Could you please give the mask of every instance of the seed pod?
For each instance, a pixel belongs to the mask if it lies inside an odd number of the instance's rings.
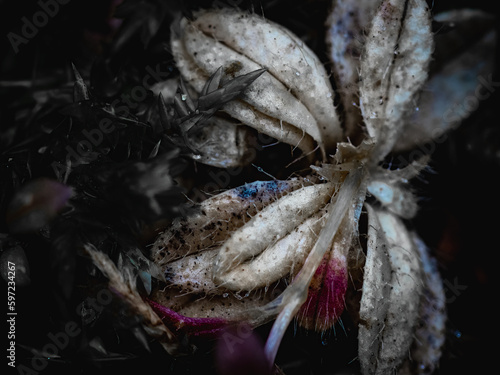
[[[290,233],[267,248],[261,253],[253,258],[250,262],[246,262],[238,266],[220,277],[223,281],[222,285],[232,290],[250,290],[262,287],[268,287],[270,282],[297,272],[309,253],[323,224],[322,215],[322,211],[305,220],[306,221],[294,228]],[[244,272],[245,278],[240,277]]]
[[[176,331],[178,330],[196,336],[213,336],[228,324],[249,320],[249,312],[253,308],[264,305],[274,299],[282,290],[281,286],[277,285],[271,290],[260,289],[254,292],[241,295],[230,292],[225,292],[218,295],[187,294],[170,285],[165,288],[154,290],[149,299],[150,304],[162,319],[164,324],[169,328]]]
[[[263,67],[268,70],[246,90],[241,101],[233,101],[223,107],[231,116],[273,137],[309,152],[314,146],[310,140],[316,141],[325,156],[326,150],[331,150],[341,138],[341,128],[333,103],[333,91],[326,72],[318,58],[314,54],[300,39],[282,27],[256,15],[227,10],[198,12],[192,22],[182,18],[177,32],[173,32],[171,43],[174,56],[181,74],[198,92],[209,77],[222,65],[229,74],[234,74],[235,66],[239,76]]]
[[[256,256],[250,261],[239,265],[219,277],[219,286],[214,283],[212,277],[213,270],[208,266],[213,264],[220,250],[217,248],[186,256],[165,266],[165,277],[169,283],[176,285],[184,291],[205,294],[220,293],[220,288],[236,291],[248,291],[263,287],[268,287],[270,283],[293,273],[302,264],[313,245],[316,236],[322,225],[321,214],[316,214],[299,225],[290,233],[267,248],[260,254]]]
[[[271,301],[280,292],[281,288],[279,286],[271,291],[260,290],[251,293],[239,294],[228,292],[217,295],[200,297],[195,295],[192,301],[181,308],[178,312],[183,315],[202,319],[209,318],[222,318],[229,322],[242,321],[247,320],[249,311],[253,307],[262,306]]]

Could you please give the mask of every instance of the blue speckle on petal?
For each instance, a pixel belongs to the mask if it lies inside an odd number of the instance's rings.
[[[286,189],[289,185],[284,181],[257,181],[257,182],[246,184],[237,188],[236,189],[238,197],[245,199],[251,199],[256,197],[260,194],[268,192],[274,194],[279,193]]]

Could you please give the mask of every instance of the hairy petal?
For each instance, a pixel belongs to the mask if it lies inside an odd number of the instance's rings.
[[[418,323],[414,334],[415,338],[412,345],[409,358],[407,359],[398,373],[400,375],[430,375],[434,373],[438,366],[445,340],[446,326],[446,298],[442,280],[439,273],[436,260],[432,258],[429,252],[429,248],[424,244],[422,240],[415,235],[412,236],[421,259],[424,274],[423,279],[424,285],[421,300]]]
[[[370,250],[380,252],[369,256],[365,269],[370,278],[364,280],[360,312],[361,319],[358,339],[360,363],[364,374],[389,374],[399,367],[407,356],[413,340],[413,332],[418,320],[420,297],[423,285],[422,278],[422,268],[417,248],[410,234],[400,219],[392,214],[384,211],[372,209],[369,212],[369,235],[376,236],[375,242],[376,246]],[[376,275],[377,270],[366,269],[368,265],[376,266],[375,258],[380,258],[381,266],[390,265],[390,275],[385,267],[382,275]],[[373,263],[369,258],[375,257]],[[379,253],[385,250],[388,254]]]
[[[218,283],[225,282],[222,275],[248,259],[262,252],[268,245],[282,238],[327,203],[334,191],[335,186],[329,183],[305,187],[292,192],[265,208],[255,216],[244,226],[234,233],[222,246],[214,264],[214,280]]]
[[[332,327],[333,325],[343,312],[345,303],[344,299],[347,288],[348,277],[347,262],[346,254],[350,246],[350,240],[347,244],[345,241],[338,242],[334,240],[332,248],[325,254],[312,279],[309,285],[308,295],[307,299],[297,314],[299,324],[307,329],[314,330],[321,332]]]
[[[433,48],[430,17],[429,10],[424,0],[384,0],[379,8],[373,20],[361,59],[360,73],[361,77],[360,92],[361,108],[369,135],[376,139],[377,145],[374,154],[374,162],[381,160],[393,148],[398,136],[403,129],[402,120],[415,99],[415,95],[427,79],[427,72]]]
[[[268,204],[280,198],[289,192],[303,187],[303,181],[299,179],[293,179],[286,181],[256,181],[224,192],[203,201],[198,207],[198,212],[187,218],[176,219],[168,230],[158,236],[152,248],[152,255],[155,262],[161,266],[186,256],[192,254],[222,245],[232,233]],[[213,175],[223,183],[223,178],[229,179],[229,175]]]
[[[368,28],[380,1],[368,0],[336,0],[326,23],[328,29],[326,41],[329,49],[329,56],[333,63],[332,68],[334,73],[344,112],[344,126],[346,135],[355,143],[361,135],[361,125],[363,121],[359,104],[359,74],[360,58],[365,37],[364,33]]]
[[[295,228],[286,236],[267,248],[260,254],[255,257],[249,262],[243,263],[227,273],[219,276],[222,286],[235,291],[244,290],[250,290],[267,286],[279,279],[293,273],[303,264],[313,245],[317,235],[323,224],[321,217],[321,212],[307,219]]]

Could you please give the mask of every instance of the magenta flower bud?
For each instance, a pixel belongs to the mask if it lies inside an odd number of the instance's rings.
[[[19,233],[35,231],[40,229],[51,221],[61,210],[73,193],[72,188],[53,180],[45,178],[41,178],[30,182],[23,186],[14,196],[8,208],[6,220],[12,233]]]
[[[309,286],[308,296],[306,301],[302,306],[298,314],[299,324],[307,329],[314,330],[321,332],[333,326],[333,325],[343,312],[345,304],[345,295],[347,288],[348,277],[347,268],[347,261],[346,257],[333,249],[332,251],[326,253],[313,278]]]
[[[221,334],[217,343],[215,355],[216,366],[220,375],[230,375],[234,374],[247,375],[259,374],[264,375],[271,375],[271,365],[267,359],[264,350],[264,346],[261,341],[248,325],[241,324],[236,326],[228,326]]]

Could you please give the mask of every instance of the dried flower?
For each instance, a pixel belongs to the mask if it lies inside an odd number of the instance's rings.
[[[321,331],[333,326],[344,309],[350,275],[360,275],[361,293],[352,292],[360,308],[346,311],[358,323],[358,348],[359,360],[363,374],[383,374],[395,372],[425,374],[436,369],[444,339],[444,293],[439,275],[428,251],[416,234],[409,230],[403,220],[415,216],[417,203],[407,184],[426,166],[426,157],[408,161],[405,166],[394,170],[382,168],[381,163],[391,152],[414,146],[418,142],[428,142],[452,127],[451,123],[443,124],[438,132],[418,129],[414,124],[416,103],[420,100],[427,112],[423,117],[439,121],[421,91],[428,79],[434,46],[430,12],[424,0],[383,0],[377,8],[369,2],[338,1],[330,18],[330,48],[346,125],[344,134],[340,126],[338,108],[334,108],[332,87],[319,59],[295,36],[282,27],[255,15],[232,11],[203,11],[196,14],[193,21],[181,20],[171,41],[178,67],[184,79],[201,95],[208,79],[222,68],[227,76],[266,69],[242,94],[240,99],[227,102],[221,107],[227,114],[249,126],[309,153],[319,146],[322,164],[316,163],[307,179],[250,183],[217,195],[201,203],[197,214],[174,221],[157,239],[152,248],[153,261],[164,270],[166,283],[152,291],[150,304],[169,329],[189,332],[194,336],[220,329],[223,324],[246,322],[254,327],[271,320],[275,322],[265,346],[265,354],[269,365],[273,363],[284,332],[295,316],[303,327]],[[447,77],[438,70],[432,73],[431,85],[441,79],[448,83],[456,77]],[[368,232],[362,234],[359,223],[364,211],[368,219]],[[368,238],[366,254],[359,238],[364,235]],[[408,134],[419,133],[419,140],[408,140]],[[362,46],[357,45],[356,35],[365,38]],[[270,285],[276,285],[277,296],[270,293]],[[365,201],[368,194],[375,198],[371,203]],[[476,14],[464,12],[464,19]],[[356,143],[347,142],[351,135]]]

